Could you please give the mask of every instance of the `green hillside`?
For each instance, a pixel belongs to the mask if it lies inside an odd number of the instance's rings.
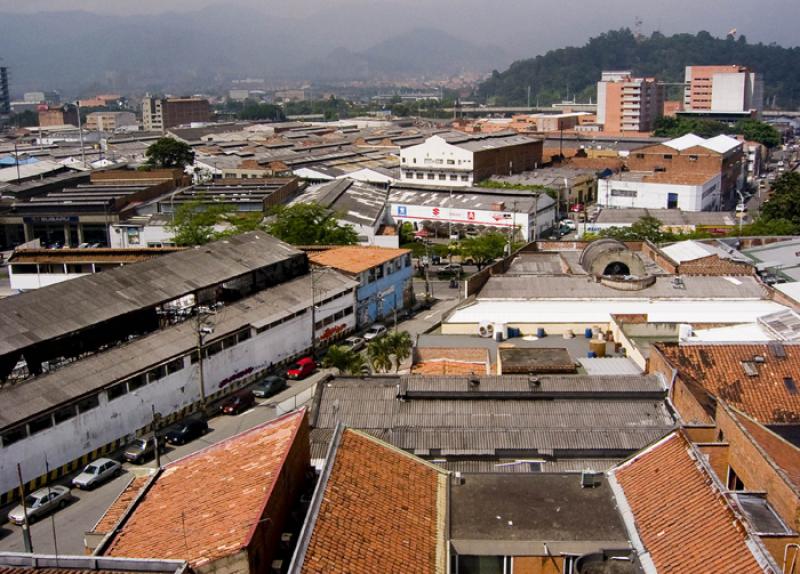
[[[707,32],[666,36],[657,32],[638,40],[628,28],[605,33],[591,40],[583,47],[570,47],[551,51],[544,55],[515,62],[504,72],[493,72],[492,76],[479,86],[477,96],[483,101],[499,105],[525,105],[527,98],[527,89],[531,87],[531,103],[545,105],[576,97],[580,102],[596,97],[596,84],[603,70],[631,69],[637,75],[654,76],[665,82],[682,82],[686,65],[715,65],[736,64],[745,65],[762,74],[765,85],[765,105],[771,108],[774,99],[776,107],[788,109],[800,108],[800,48],[784,48],[777,45],[749,44],[745,37],[720,39],[712,36]],[[680,93],[680,87],[672,87],[668,95],[676,98]]]

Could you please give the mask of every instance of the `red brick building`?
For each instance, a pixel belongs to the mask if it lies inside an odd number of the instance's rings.
[[[291,413],[218,443],[164,466],[134,503],[97,553],[107,556],[186,560],[196,574],[219,571],[245,573],[266,572],[277,555],[291,511],[306,486],[310,467],[309,439],[306,414],[303,410]]]

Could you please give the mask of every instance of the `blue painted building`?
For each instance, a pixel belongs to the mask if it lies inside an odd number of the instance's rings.
[[[385,321],[388,326],[393,322],[393,313],[411,305],[413,292],[412,287],[413,268],[410,250],[375,247],[344,246],[309,254],[310,260],[316,265],[333,268],[355,279],[359,284],[357,291],[356,316],[358,329],[377,321]]]

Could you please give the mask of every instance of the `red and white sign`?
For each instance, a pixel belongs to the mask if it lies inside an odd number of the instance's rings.
[[[468,211],[467,214],[467,219],[471,221],[473,221],[476,219],[476,215],[474,211]]]
[[[439,217],[440,215],[440,209],[438,208],[434,208],[433,207],[432,212],[433,217]]]

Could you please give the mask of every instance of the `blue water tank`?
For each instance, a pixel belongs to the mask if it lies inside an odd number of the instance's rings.
[[[537,336],[538,338],[542,338],[545,337],[545,329],[541,327],[537,328]]]
[[[587,357],[590,358],[596,358],[596,354],[594,351],[590,351],[587,353]]]
[[[585,337],[586,339],[590,339],[593,337],[593,333],[592,328],[588,327],[585,330]]]

